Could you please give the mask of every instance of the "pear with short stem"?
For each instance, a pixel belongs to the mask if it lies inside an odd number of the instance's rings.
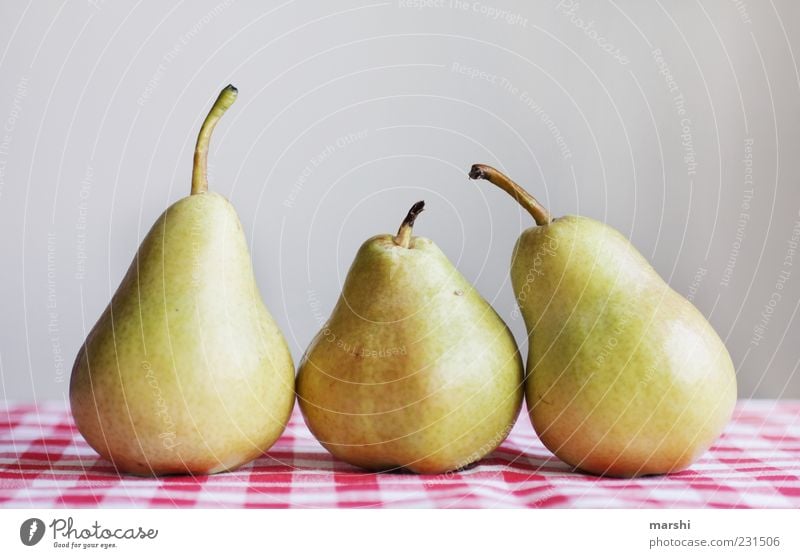
[[[396,235],[385,234],[372,237],[361,246],[348,273],[342,293],[328,321],[309,346],[299,368],[297,383],[299,404],[310,430],[332,454],[354,465],[371,470],[406,470],[419,473],[442,473],[466,467],[494,450],[506,437],[518,415],[522,399],[523,369],[515,340],[505,323],[430,239],[412,235],[412,226],[425,205],[420,201],[411,208]]]

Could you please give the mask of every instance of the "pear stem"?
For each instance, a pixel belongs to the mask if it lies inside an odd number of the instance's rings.
[[[469,173],[470,179],[483,179],[488,181],[497,186],[515,198],[518,203],[533,217],[537,225],[542,226],[548,225],[552,222],[552,218],[547,209],[543,206],[530,194],[505,174],[490,166],[482,164],[474,164]]]
[[[199,132],[195,149],[194,156],[191,193],[193,195],[208,192],[207,162],[210,138],[217,123],[225,112],[236,101],[238,90],[233,85],[229,85],[222,90],[203,123]]]
[[[410,209],[400,227],[397,234],[394,238],[395,244],[404,248],[409,248],[410,241],[414,223],[417,217],[424,209],[424,201],[418,201]]]

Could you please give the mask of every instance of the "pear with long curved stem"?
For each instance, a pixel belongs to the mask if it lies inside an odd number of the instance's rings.
[[[522,400],[523,368],[513,336],[502,320],[430,239],[412,236],[414,222],[425,206],[421,201],[412,206],[396,235],[378,235],[366,241],[358,250],[331,318],[310,344],[298,370],[297,387],[299,403],[310,430],[332,454],[354,465],[373,470],[405,469],[420,473],[438,473],[463,468],[489,453],[505,439],[519,412]]]
[[[726,347],[704,317],[690,302],[671,289],[627,239],[611,227],[587,217],[569,216],[553,219],[543,205],[506,175],[488,165],[473,165],[469,178],[487,180],[510,194],[531,214],[537,225],[524,231],[517,241],[512,258],[511,280],[529,335],[526,388],[526,400],[531,420],[542,442],[561,459],[576,467],[599,475],[630,476],[667,473],[687,468],[713,443],[730,418],[736,398],[736,374]]]
[[[70,387],[71,410],[81,434],[95,450],[122,471],[141,475],[204,474],[232,469],[261,455],[282,433],[294,404],[294,368],[286,341],[262,302],[254,277],[247,244],[236,211],[223,196],[209,191],[206,169],[210,135],[220,118],[236,99],[237,89],[230,85],[222,91],[201,127],[195,151],[191,194],[170,206],[151,228],[112,299],[80,349],[73,368]]]

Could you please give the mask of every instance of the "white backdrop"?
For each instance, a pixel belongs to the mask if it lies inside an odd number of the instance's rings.
[[[237,208],[251,244],[257,277],[267,304],[285,332],[297,360],[333,306],[359,243],[374,234],[395,231],[410,204],[421,198],[428,204],[414,231],[432,237],[508,322],[526,352],[524,324],[515,315],[508,270],[513,241],[532,221],[503,192],[465,178],[472,162],[492,163],[515,177],[556,214],[579,213],[603,220],[624,231],[675,289],[692,299],[726,341],[738,368],[741,397],[800,397],[800,329],[796,314],[800,300],[800,255],[794,252],[800,233],[800,4],[791,0],[674,2],[542,2],[369,0],[260,2],[3,2],[0,6],[0,375],[0,397],[25,400],[65,397],[74,354],[120,281],[143,235],[166,206],[189,192],[193,143],[200,123],[219,89],[230,81],[240,88],[239,100],[218,126],[211,150],[211,188],[229,197]]]

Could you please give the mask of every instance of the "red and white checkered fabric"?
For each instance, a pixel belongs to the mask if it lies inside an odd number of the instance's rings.
[[[739,403],[734,418],[714,447],[691,470],[671,475],[630,480],[598,478],[577,473],[551,455],[537,439],[524,412],[504,445],[474,467],[463,472],[434,476],[366,473],[336,460],[315,441],[296,412],[282,438],[263,457],[232,473],[198,477],[138,478],[120,475],[85,443],[73,425],[66,403],[0,407],[0,507],[227,507],[435,507],[446,508],[483,507],[493,508],[528,507],[649,508],[653,507],[800,508],[800,402],[746,401]]]

